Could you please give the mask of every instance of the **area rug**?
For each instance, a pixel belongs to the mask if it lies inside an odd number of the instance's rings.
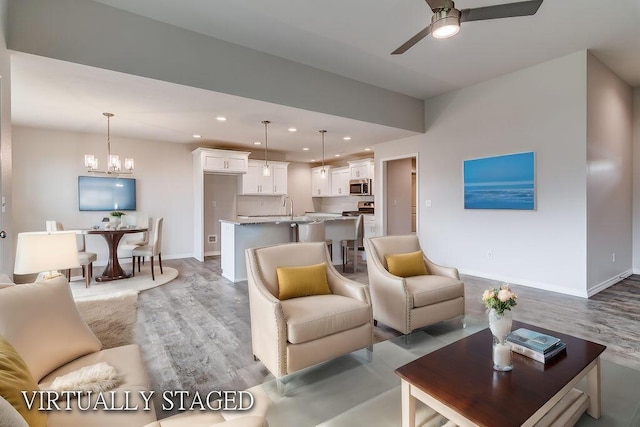
[[[152,278],[148,261],[139,274],[137,271],[135,276],[130,278],[103,282],[95,282],[95,276],[88,288],[85,287],[84,279],[80,280],[75,280],[69,283],[75,300],[91,297],[116,294],[125,291],[130,290],[141,291],[163,285],[175,279],[179,273],[176,269],[169,267],[163,267],[164,274],[160,274],[160,269],[156,267],[155,281]],[[102,267],[94,267],[94,274],[98,275],[102,273]]]
[[[137,307],[138,291],[133,290],[129,290],[118,293],[107,295],[97,296],[76,300],[76,305],[82,317],[103,344],[103,349],[126,345],[134,343],[134,334],[137,317]]]
[[[462,330],[457,327],[444,324],[412,334],[412,347],[404,348],[402,337],[375,344],[373,361],[368,364],[364,350],[341,357],[293,376],[286,385],[287,396],[283,397],[278,393],[275,380],[271,379],[263,384],[263,388],[274,402],[267,417],[270,425],[282,427],[295,426],[350,427],[355,426],[388,427],[401,425],[401,398],[399,377],[394,373],[395,369],[417,358],[486,327],[486,322],[467,316],[467,329]],[[640,406],[640,394],[637,390],[637,385],[640,381],[640,371],[619,365],[605,359],[601,361],[602,416],[598,421],[584,414],[577,423],[577,427],[639,427],[634,423]],[[444,419],[420,402],[417,406],[417,425],[424,427],[441,426]],[[580,382],[577,387],[586,391],[586,382]]]

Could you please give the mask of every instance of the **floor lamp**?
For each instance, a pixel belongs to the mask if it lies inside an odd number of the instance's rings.
[[[18,234],[14,274],[32,274],[45,272],[44,279],[47,280],[62,276],[57,270],[64,270],[80,267],[75,232],[25,232]]]

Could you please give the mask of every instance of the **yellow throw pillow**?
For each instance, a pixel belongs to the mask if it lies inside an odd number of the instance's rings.
[[[408,277],[428,274],[428,272],[423,258],[423,254],[420,250],[415,252],[387,255],[385,257],[387,264],[389,273],[396,276],[403,277]]]
[[[326,295],[331,293],[328,284],[326,269],[326,262],[314,265],[297,267],[277,267],[277,273],[279,292],[278,299],[283,300],[299,297],[315,295]]]
[[[28,398],[32,396],[30,392],[40,390],[25,363],[13,347],[4,337],[0,336],[0,395],[14,407],[24,419],[30,427],[46,427],[47,423],[47,414],[38,410],[39,401],[37,397],[34,401],[34,407],[29,411],[26,404],[21,392],[26,390]]]

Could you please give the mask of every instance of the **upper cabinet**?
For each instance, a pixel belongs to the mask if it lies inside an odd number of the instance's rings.
[[[349,162],[348,161],[351,173],[350,175],[351,179],[374,179],[374,159],[362,159],[364,160],[352,161]]]
[[[282,195],[287,194],[287,182],[288,162],[277,162],[269,161],[268,163],[271,169],[271,176],[263,176],[263,167],[266,163],[262,160],[248,160],[248,170],[247,174],[242,176],[241,189],[240,195]]]
[[[194,149],[194,154],[199,154],[199,159],[195,156],[194,160],[199,161],[199,168],[206,173],[243,174],[248,172],[248,157],[250,153],[230,150],[226,150],[203,148]]]
[[[349,196],[349,182],[351,174],[350,167],[345,167],[335,168],[331,170],[331,196]]]
[[[321,172],[322,167],[316,167],[311,169],[312,179],[312,197],[322,197],[331,196],[331,191],[332,187],[331,184],[332,176],[331,172],[332,168],[329,166],[324,166],[326,173],[324,178],[322,177]]]

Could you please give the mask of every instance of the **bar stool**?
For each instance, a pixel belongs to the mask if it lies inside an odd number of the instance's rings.
[[[345,272],[350,250],[354,251],[354,261],[353,259],[354,274],[357,270],[357,260],[359,251],[364,251],[363,241],[364,233],[364,228],[363,215],[359,215],[356,221],[355,232],[354,239],[347,239],[341,240],[342,257],[343,267],[343,272]]]
[[[332,258],[332,239],[326,239],[325,221],[314,221],[310,223],[304,223],[298,224],[298,242],[326,242],[329,252],[331,260]]]

